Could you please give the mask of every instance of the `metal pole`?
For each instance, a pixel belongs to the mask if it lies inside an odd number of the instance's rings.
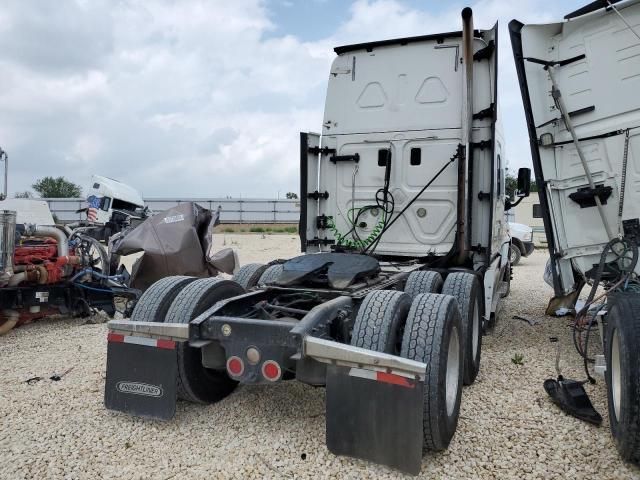
[[[457,224],[456,241],[458,252],[458,260],[461,262],[465,260],[467,247],[466,243],[467,211],[467,161],[471,154],[473,110],[473,54],[473,42],[474,36],[473,13],[471,7],[463,8],[461,15],[463,24],[462,33],[463,81],[461,121],[461,142],[465,150],[463,155],[458,156]]]
[[[5,200],[8,195],[8,156],[5,151],[0,148],[0,159],[4,164],[4,187],[2,192],[0,195],[0,200]]]
[[[595,185],[590,171],[578,138],[570,119],[567,109],[560,91],[556,82],[553,66],[549,66],[548,69],[549,76],[552,83],[552,95],[555,100],[562,115],[566,128],[570,133],[587,178],[590,188],[595,191]],[[614,238],[601,202],[598,195],[594,194],[595,203],[605,228],[608,240],[610,240]]]

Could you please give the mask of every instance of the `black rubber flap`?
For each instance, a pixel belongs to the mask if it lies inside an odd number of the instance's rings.
[[[326,441],[328,449],[335,454],[359,458],[388,466],[416,476],[420,471],[422,458],[423,420],[423,382],[408,380],[409,386],[400,385],[348,375],[351,369],[329,365],[327,369],[326,398]]]
[[[340,289],[345,288],[352,284],[356,279],[377,274],[380,270],[379,262],[374,258],[366,255],[339,253],[321,253],[298,256],[286,262],[283,267],[283,271],[277,282],[278,285],[288,286],[308,282],[314,282],[319,280],[319,276],[324,275],[330,287]]]
[[[105,406],[110,409],[142,417],[164,420],[168,420],[174,417],[176,408],[177,354],[175,348],[161,348],[127,343],[109,342],[107,353],[107,365],[105,391]]]
[[[565,412],[577,418],[595,425],[600,426],[602,422],[602,417],[595,409],[585,390],[582,382],[559,377],[558,380],[548,379],[544,382],[544,388],[554,402]]]

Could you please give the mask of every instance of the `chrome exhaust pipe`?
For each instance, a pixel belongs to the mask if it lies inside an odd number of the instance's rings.
[[[14,274],[13,261],[15,246],[16,218],[16,211],[0,210],[0,286],[6,286],[7,283]]]

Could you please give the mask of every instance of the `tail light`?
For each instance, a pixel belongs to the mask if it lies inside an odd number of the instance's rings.
[[[280,379],[282,373],[281,368],[278,363],[272,360],[268,360],[263,363],[262,368],[262,373],[265,379],[274,382]]]
[[[226,363],[226,367],[228,372],[231,376],[237,377],[242,375],[244,371],[244,363],[241,358],[235,356],[231,356],[233,357],[229,357]]]

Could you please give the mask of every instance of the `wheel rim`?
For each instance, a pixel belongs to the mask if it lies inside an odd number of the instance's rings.
[[[509,257],[510,262],[514,262],[516,257],[516,253],[514,247],[512,246],[511,248],[510,246]]]
[[[476,360],[479,347],[480,326],[479,309],[476,301],[473,305],[472,328],[472,362]]]
[[[446,374],[446,407],[448,416],[452,415],[455,407],[458,393],[458,387],[460,371],[460,360],[459,362],[460,346],[459,337],[457,328],[453,327],[449,340]]]
[[[620,341],[618,329],[615,329],[612,336],[611,355],[611,365],[609,366],[611,369],[611,388],[614,411],[616,421],[619,421],[621,408],[621,394],[622,396],[621,388],[622,384],[621,379],[622,374],[621,370],[620,353]]]

